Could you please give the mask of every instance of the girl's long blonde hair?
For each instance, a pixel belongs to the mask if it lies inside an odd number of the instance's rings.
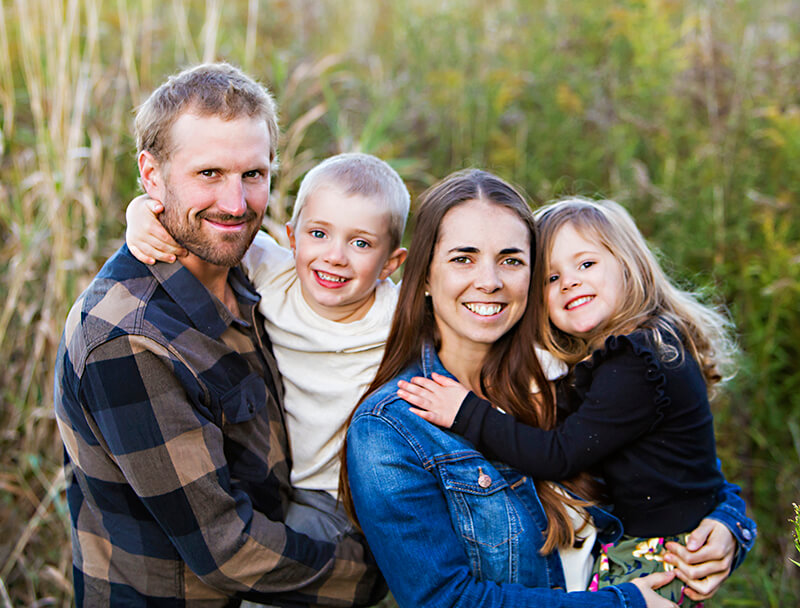
[[[582,236],[603,246],[618,260],[623,270],[624,295],[620,309],[609,319],[584,337],[572,336],[556,328],[549,320],[549,314],[539,315],[540,340],[547,349],[572,365],[585,358],[594,350],[601,347],[608,336],[628,334],[636,330],[648,331],[664,362],[680,361],[686,351],[699,363],[708,388],[730,376],[737,348],[732,335],[732,325],[723,310],[704,303],[697,293],[681,289],[666,275],[629,213],[616,202],[608,200],[597,201],[581,198],[569,198],[541,207],[535,214],[540,244],[534,269],[536,300],[547,311],[547,285],[552,247],[557,234],[562,227],[569,224]],[[673,336],[672,343],[683,346],[683,350],[665,343],[663,335]]]

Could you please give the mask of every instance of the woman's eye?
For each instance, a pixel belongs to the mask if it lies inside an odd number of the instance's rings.
[[[517,258],[508,258],[504,260],[503,260],[502,264],[514,266],[518,266],[523,265],[523,261]]]
[[[466,256],[458,256],[453,258],[450,261],[458,264],[466,264],[470,262],[470,259]]]
[[[356,239],[353,243],[356,247],[361,248],[366,248],[370,246],[370,243],[365,240],[361,239]]]
[[[325,233],[321,230],[319,230],[313,229],[309,231],[310,236],[314,238],[320,239],[325,237]]]

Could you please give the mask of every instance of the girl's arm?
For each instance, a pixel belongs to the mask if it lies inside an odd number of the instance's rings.
[[[158,220],[158,216],[164,209],[162,203],[151,198],[145,193],[133,199],[129,204],[126,211],[126,242],[131,253],[140,261],[146,264],[153,264],[157,261],[172,263],[179,257],[184,256],[188,253],[173,239]]]
[[[601,395],[603,399],[588,399],[559,426],[551,430],[545,430],[527,425],[497,410],[487,401],[479,398],[457,383],[440,376],[433,380],[416,377],[412,383],[400,383],[398,395],[416,406],[416,413],[427,420],[463,435],[489,458],[502,461],[536,478],[552,480],[566,479],[593,467],[614,452],[650,431],[658,417],[654,386],[643,380],[648,374],[648,363],[632,352],[622,352],[602,364],[602,369],[594,377],[591,393]],[[455,405],[459,397],[463,400]]]

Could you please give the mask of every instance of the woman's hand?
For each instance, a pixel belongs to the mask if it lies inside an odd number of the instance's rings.
[[[700,524],[688,537],[686,546],[673,542],[666,543],[668,551],[663,559],[676,567],[677,576],[687,585],[685,593],[692,600],[701,601],[712,597],[729,574],[737,546],[734,536],[726,526],[717,520],[706,518]]]
[[[417,377],[412,378],[411,382],[399,381],[397,395],[416,407],[409,408],[411,411],[424,419],[438,426],[445,428],[451,427],[462,403],[469,391],[458,382],[440,374],[432,373],[431,378]]]
[[[661,572],[638,578],[631,581],[639,590],[645,599],[647,608],[678,608],[677,604],[657,594],[654,590],[659,588],[671,582],[675,577],[675,571],[669,572]]]
[[[170,263],[174,262],[176,258],[187,255],[186,250],[176,243],[159,221],[157,216],[164,210],[162,203],[153,199],[145,194],[133,199],[129,204],[126,211],[126,242],[131,253],[140,261],[146,264],[154,264],[157,260]]]

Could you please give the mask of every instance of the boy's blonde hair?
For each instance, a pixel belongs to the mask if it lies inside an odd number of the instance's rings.
[[[596,328],[585,339],[569,335],[556,328],[549,320],[549,315],[540,315],[539,338],[546,348],[571,364],[577,363],[602,345],[608,336],[628,334],[640,328],[649,331],[664,360],[668,362],[681,360],[685,352],[665,344],[662,334],[672,335],[675,343],[686,348],[699,364],[708,388],[724,379],[732,366],[736,350],[732,334],[732,324],[723,312],[701,302],[697,294],[680,289],[666,275],[629,213],[616,202],[608,200],[595,201],[582,198],[569,198],[541,207],[535,214],[540,240],[534,272],[537,291],[537,301],[547,310],[547,282],[552,248],[556,235],[563,226],[569,224],[585,238],[590,239],[608,249],[621,265],[623,272],[623,299],[619,310],[608,320]]]
[[[401,245],[410,206],[410,195],[404,183],[396,171],[384,161],[372,155],[361,153],[343,153],[328,158],[309,171],[301,181],[290,222],[291,228],[296,229],[299,217],[310,196],[320,188],[329,185],[336,185],[346,196],[357,195],[371,198],[384,205],[390,216],[389,226],[390,250],[394,250]]]

